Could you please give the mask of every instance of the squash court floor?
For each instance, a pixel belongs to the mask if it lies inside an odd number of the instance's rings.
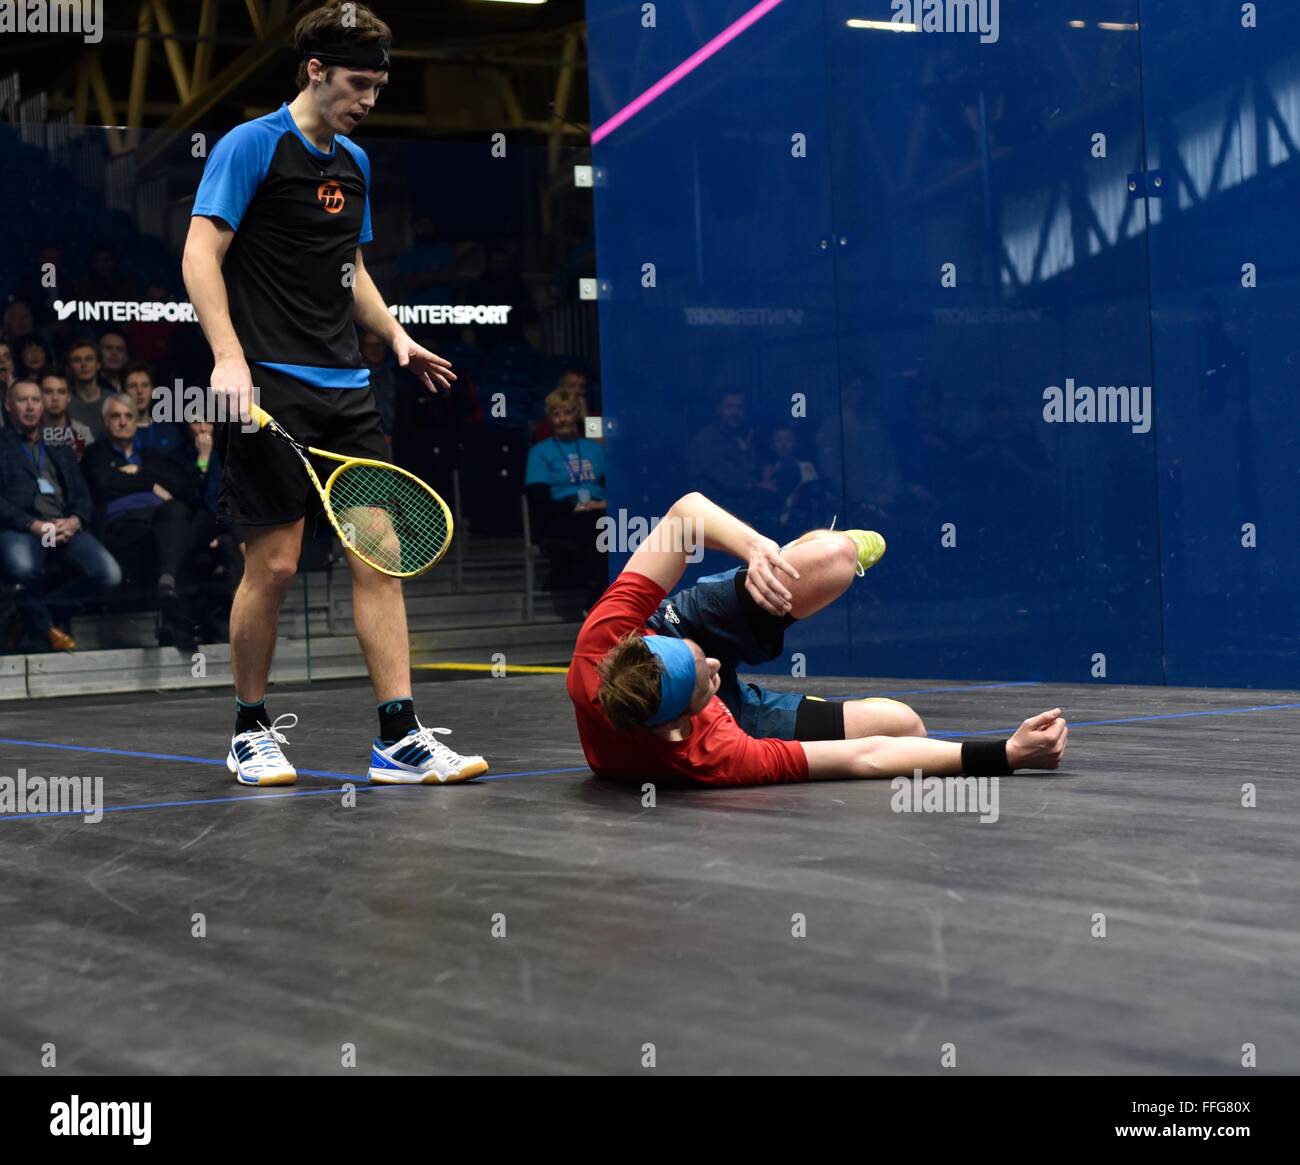
[[[643,793],[595,781],[582,760],[561,675],[443,680],[416,688],[422,721],[454,728],[451,746],[488,756],[491,773],[468,786],[345,789],[363,770],[374,723],[369,688],[354,683],[272,691],[269,711],[300,716],[288,753],[302,775],[293,789],[239,788],[223,767],[234,703],[227,692],[47,700],[0,706],[0,776],[102,776],[104,817],[0,815],[0,1072],[42,1074],[41,1046],[54,1043],[59,1073],[336,1074],[350,1053],[360,1073],[643,1073],[652,1053],[655,1073],[936,1073],[946,1044],[965,1074],[1239,1074],[1243,1044],[1256,1045],[1259,1073],[1300,1073],[1300,915],[1296,840],[1300,833],[1300,692],[847,678],[796,682],[827,697],[893,694],[916,707],[934,735],[1009,732],[1027,715],[1061,704],[1072,725],[1064,769],[1001,779],[996,822],[963,813],[894,813],[889,781],[745,789]]]

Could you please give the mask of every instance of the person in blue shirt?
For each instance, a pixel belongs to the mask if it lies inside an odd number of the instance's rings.
[[[581,400],[574,391],[559,388],[547,396],[544,409],[553,434],[534,445],[528,453],[525,481],[534,540],[549,549],[552,568],[550,589],[563,591],[579,589],[585,592],[587,609],[598,599],[608,582],[608,566],[597,544],[598,523],[606,508],[603,445],[580,434]]]
[[[134,362],[127,366],[123,374],[125,394],[134,402],[136,409],[136,441],[141,449],[172,456],[185,442],[188,436],[184,425],[174,420],[154,420],[155,373],[152,366],[144,362]]]
[[[20,586],[16,602],[26,640],[23,650],[75,650],[75,639],[55,621],[65,623],[101,590],[118,586],[123,573],[110,553],[90,532],[92,500],[71,448],[43,441],[43,401],[40,385],[21,377],[9,385],[6,395],[9,423],[0,433],[0,576]],[[52,593],[46,594],[46,572],[49,562],[61,560],[70,577]]]
[[[214,357],[209,386],[241,417],[247,417],[255,385],[261,406],[304,445],[383,462],[390,457],[380,413],[358,345],[357,326],[382,338],[397,362],[433,393],[455,382],[450,362],[419,345],[390,312],[366,265],[362,249],[374,239],[370,213],[371,162],[353,138],[389,80],[391,29],[361,2],[315,7],[294,26],[297,96],[271,113],[236,126],[210,151],[196,195],[183,258],[184,283]],[[238,783],[261,786],[293,784],[297,773],[282,749],[296,714],[270,717],[265,702],[280,607],[296,571],[306,522],[319,518],[320,500],[292,449],[269,432],[227,421],[218,427],[217,444],[223,468],[219,518],[240,529],[246,564],[231,614],[231,658],[235,684],[235,721],[226,763]],[[375,692],[378,732],[370,743],[368,777],[378,783],[438,785],[472,779],[488,768],[483,756],[457,754],[444,743],[445,730],[420,724],[413,699],[408,629],[400,580],[375,570],[346,550],[352,580],[354,623]]]

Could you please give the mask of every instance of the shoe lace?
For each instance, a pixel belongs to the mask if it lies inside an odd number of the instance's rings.
[[[278,730],[282,727],[289,729],[294,728],[299,720],[295,713],[285,713],[275,719],[270,726],[261,725],[261,731],[249,732],[249,742],[260,757],[275,758],[281,755],[280,746],[288,744],[287,738]]]
[[[419,725],[415,738],[415,742],[420,744],[429,750],[432,754],[440,759],[461,759],[458,754],[436,738],[435,734],[450,735],[452,731],[448,728]]]

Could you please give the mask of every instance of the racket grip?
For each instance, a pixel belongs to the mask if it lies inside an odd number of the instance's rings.
[[[255,422],[259,429],[265,427],[272,419],[269,414],[254,402],[250,402],[250,418]]]

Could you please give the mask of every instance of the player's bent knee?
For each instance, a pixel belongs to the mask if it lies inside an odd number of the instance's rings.
[[[874,697],[852,702],[846,706],[846,735],[850,738],[864,738],[872,736],[927,736],[927,730],[921,717],[909,706],[899,701],[878,697]]]
[[[829,567],[851,566],[856,563],[857,549],[850,539],[840,536],[836,532],[828,531],[822,532],[818,531],[804,536],[808,540],[798,543],[801,574]]]

